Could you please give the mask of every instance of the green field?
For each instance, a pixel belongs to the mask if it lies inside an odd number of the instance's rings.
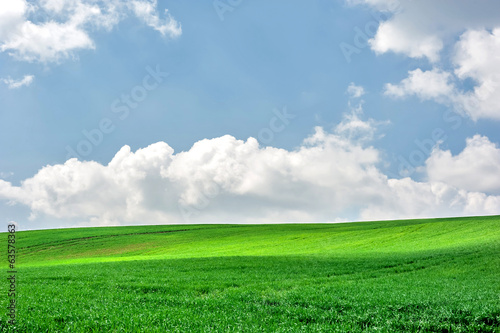
[[[500,216],[331,224],[237,225],[188,225],[82,228],[17,232],[17,332],[34,332],[500,332]],[[15,331],[6,321],[8,281],[4,278],[0,286],[2,312],[0,326],[2,332]],[[2,240],[6,245],[7,233],[1,233]],[[4,259],[2,268],[6,277],[7,266]]]

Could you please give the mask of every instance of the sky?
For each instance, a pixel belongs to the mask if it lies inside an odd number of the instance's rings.
[[[200,223],[333,222],[500,214],[500,5],[499,1],[427,0],[275,0],[156,1],[152,0],[9,0],[0,4],[0,218],[4,224],[14,221],[23,230],[85,226]]]

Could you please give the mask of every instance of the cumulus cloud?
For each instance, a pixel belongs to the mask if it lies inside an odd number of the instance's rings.
[[[495,29],[490,33],[484,30],[470,31],[465,32],[455,46],[455,51],[453,59],[454,71],[448,72],[435,68],[428,71],[418,69],[408,72],[408,77],[404,79],[398,84],[385,84],[385,94],[392,97],[401,98],[414,95],[424,100],[434,100],[439,103],[451,105],[458,111],[476,120],[481,118],[500,119],[500,57],[500,29]],[[465,91],[457,87],[457,83],[466,79],[472,79],[475,84],[472,90]]]
[[[346,220],[360,220],[500,213],[500,197],[479,192],[473,192],[447,183],[448,179],[426,182],[417,182],[409,178],[391,179],[382,173],[377,166],[381,161],[381,152],[368,144],[375,127],[373,121],[363,121],[359,114],[346,116],[338,126],[330,130],[319,127],[294,150],[260,146],[256,139],[239,140],[229,135],[198,141],[189,150],[177,153],[165,142],[159,142],[133,152],[125,145],[107,165],[91,161],[68,160],[63,164],[45,166],[35,175],[17,186],[0,179],[0,198],[30,207],[34,217],[42,215],[72,221],[84,221],[88,224],[96,225],[142,223],[237,222],[312,222]],[[357,134],[354,140],[349,133],[354,128]],[[358,139],[365,134],[367,139]]]
[[[500,119],[500,21],[499,28],[494,29],[491,33],[485,30],[470,30],[461,35],[460,39],[455,46],[455,51],[453,61],[455,65],[455,74],[460,79],[472,79],[476,84],[472,91],[458,93],[454,98],[454,102],[466,112],[474,119],[483,118],[487,118]]]
[[[380,23],[376,36],[369,41],[372,49],[377,53],[384,53],[389,51],[406,54],[408,57],[417,58],[427,57],[430,61],[434,62],[439,59],[439,53],[444,45],[437,36],[429,35],[418,33],[418,30],[413,32],[413,39],[408,39],[408,31],[401,31],[399,22],[390,21]]]
[[[110,30],[125,17],[132,13],[147,24],[165,36],[176,37],[181,34],[181,26],[166,12],[166,18],[161,20],[156,10],[156,1],[138,0],[130,2],[117,0],[107,1],[85,0],[38,0],[29,3],[25,0],[13,0],[0,7],[0,52],[7,52],[18,59],[27,61],[56,62],[75,55],[76,51],[84,49],[94,49],[95,45],[89,33],[99,29]]]
[[[381,189],[381,202],[377,203],[368,203],[369,207],[362,210],[361,215],[362,219],[366,220],[379,219],[396,219],[404,217],[424,217],[457,216],[491,215],[500,213],[500,196],[493,196],[478,192],[469,192],[465,190],[459,189],[442,182],[416,182],[409,178],[402,179],[389,179],[385,187]]]
[[[408,77],[397,84],[388,84],[385,90],[386,94],[393,97],[403,97],[414,94],[424,100],[432,100],[452,106],[458,111],[476,120],[482,118],[500,120],[500,59],[498,55],[500,51],[500,18],[497,14],[500,10],[500,2],[491,0],[478,2],[447,0],[440,1],[424,0],[420,1],[404,0],[386,2],[377,0],[346,0],[351,5],[365,4],[377,11],[390,12],[386,19],[380,22],[376,34],[369,42],[372,49],[379,54],[393,52],[413,58],[425,58],[433,64],[434,69],[425,71],[418,69],[409,72]],[[471,79],[474,87],[465,90],[460,88],[466,79]]]
[[[393,0],[389,1],[375,0],[347,0],[347,4],[354,5],[365,4],[379,11],[388,11],[392,14],[388,19],[380,23],[376,34],[370,42],[372,49],[379,53],[391,52],[400,53],[413,58],[427,58],[434,63],[441,58],[440,53],[445,45],[457,35],[468,29],[493,29],[500,23],[500,19],[497,14],[500,10],[500,3],[493,0],[474,2],[463,0],[444,0],[440,1],[426,0],[417,1],[409,0]]]
[[[421,69],[417,69],[409,72],[407,79],[402,80],[400,84],[396,85],[388,83],[385,87],[385,94],[389,96],[399,98],[411,95],[415,95],[425,100],[442,98],[444,96],[449,96],[453,91],[453,87],[450,82],[450,74],[437,69],[435,69],[428,71],[422,71]]]
[[[22,79],[16,80],[13,79],[9,77],[5,78],[0,78],[0,81],[4,82],[8,87],[10,89],[16,89],[25,86],[30,86],[34,79],[34,75],[25,75]]]
[[[500,149],[485,136],[476,135],[466,140],[466,146],[463,151],[457,155],[453,156],[449,150],[445,151],[435,148],[426,162],[426,171],[431,182],[443,182],[458,188],[476,192],[483,192],[489,194],[500,195]]]

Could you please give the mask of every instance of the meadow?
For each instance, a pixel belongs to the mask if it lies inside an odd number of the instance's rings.
[[[15,327],[6,323],[7,297],[1,297],[0,332],[153,332],[500,332],[500,216],[325,224],[209,225],[167,225],[60,229],[17,232],[17,323]],[[7,295],[8,280],[2,279],[0,294]],[[0,236],[5,245],[8,236],[4,231]],[[3,260],[2,271],[9,270]]]

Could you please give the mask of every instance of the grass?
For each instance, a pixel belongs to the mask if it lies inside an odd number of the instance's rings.
[[[29,231],[17,233],[18,293],[17,332],[500,332],[500,216],[333,224],[243,225],[196,225],[109,227]],[[0,332],[14,331],[1,314]],[[6,279],[0,286],[0,294],[6,295],[8,285]],[[1,309],[7,308],[7,298],[1,297]],[[0,237],[6,240],[8,235],[4,232]]]

